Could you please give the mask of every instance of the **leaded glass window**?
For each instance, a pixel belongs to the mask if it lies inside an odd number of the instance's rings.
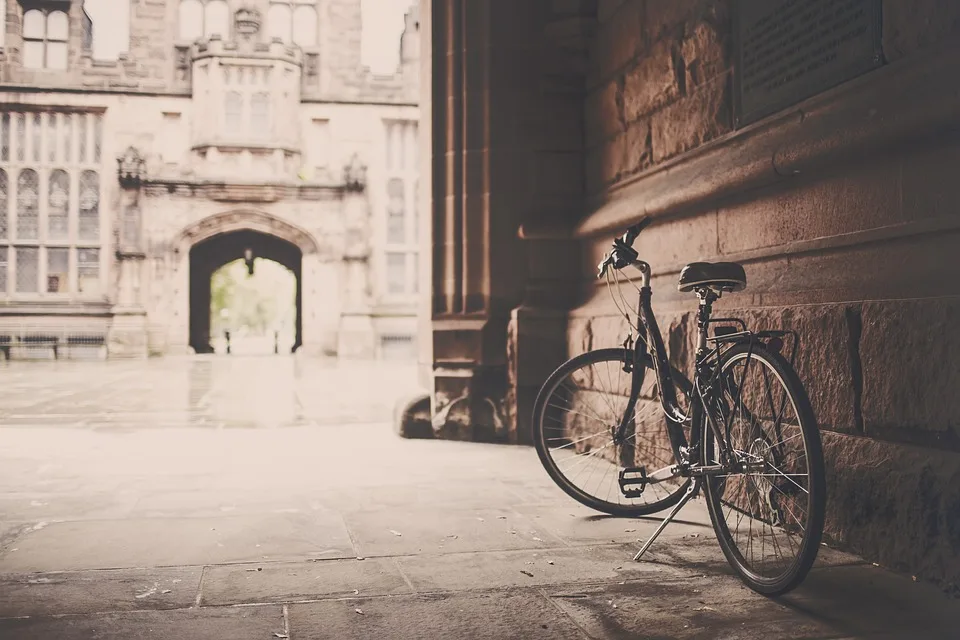
[[[57,169],[50,173],[48,184],[48,207],[47,214],[48,232],[47,239],[53,241],[69,240],[69,220],[70,186],[69,176],[66,171]]]
[[[391,294],[402,294],[406,289],[406,253],[391,252],[386,254],[387,286],[387,292]]]
[[[78,236],[80,241],[99,241],[99,215],[100,193],[99,175],[94,171],[88,170],[81,173],[79,185],[79,213]]]
[[[38,240],[39,222],[39,180],[37,172],[32,169],[23,169],[19,174],[17,186],[17,240]]]
[[[228,133],[236,134],[242,132],[243,108],[243,98],[241,93],[232,91],[225,94],[225,128]]]
[[[0,296],[6,296],[8,292],[9,272],[9,268],[8,247],[4,245],[0,245]]]
[[[393,178],[388,181],[387,192],[387,242],[391,244],[402,244],[405,240],[404,191],[404,184],[402,179],[397,178]]]
[[[39,274],[39,248],[35,247],[17,247],[16,252],[16,291],[19,293],[37,293],[39,290],[38,286]]]
[[[62,295],[99,292],[101,238],[100,205],[100,177],[96,169],[102,160],[103,114],[46,108],[32,111],[0,112],[0,242],[0,258],[8,258],[0,267],[6,280],[0,282],[0,298],[8,295],[4,282],[10,282],[9,295]],[[7,255],[1,247],[12,245]],[[83,272],[82,288],[77,276]]]
[[[79,249],[77,270],[78,276],[78,288],[81,293],[95,293],[99,292],[100,286],[100,253],[99,249]]]
[[[47,248],[47,268],[46,277],[47,285],[46,289],[47,293],[67,293],[69,285],[69,249],[60,247],[58,248]]]
[[[291,42],[292,25],[292,13],[289,4],[283,3],[272,3],[269,8],[267,19],[267,30],[269,39],[278,38],[283,42],[287,43]]]
[[[270,129],[270,95],[267,93],[254,93],[251,98],[251,132],[257,137],[265,137],[269,135]]]
[[[31,9],[24,13],[22,30],[23,42],[23,54],[22,58],[24,67],[34,69],[44,69],[63,70],[67,69],[67,43],[69,31],[69,21],[66,13],[58,10],[47,10]]]
[[[8,195],[9,189],[8,180],[8,176],[5,170],[0,169],[0,239],[8,239]],[[0,288],[0,294],[5,290]]]

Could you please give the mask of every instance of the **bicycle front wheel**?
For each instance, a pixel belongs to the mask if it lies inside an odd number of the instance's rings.
[[[550,476],[567,494],[588,507],[616,516],[637,516],[655,513],[676,504],[682,496],[690,481],[684,477],[669,477],[659,483],[646,483],[637,479],[676,464],[664,414],[661,410],[648,358],[636,364],[634,350],[611,348],[593,351],[576,356],[558,368],[546,381],[540,391],[533,411],[533,439],[541,461]],[[647,375],[622,441],[615,441],[614,434],[627,408],[633,377],[632,367]],[[680,405],[685,408],[691,384],[675,369],[673,373]]]
[[[805,578],[816,558],[823,531],[826,495],[824,467],[820,434],[806,392],[792,366],[779,354],[757,344],[732,347],[723,357],[718,381],[712,388],[712,413],[722,428],[731,454],[739,466],[737,471],[707,478],[705,485],[708,509],[724,555],[748,586],[764,595],[779,595],[796,587]],[[720,448],[709,425],[704,425],[703,461],[706,466],[720,464]]]

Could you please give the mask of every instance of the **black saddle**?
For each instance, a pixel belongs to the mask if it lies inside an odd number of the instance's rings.
[[[727,262],[710,263],[706,262],[696,262],[686,265],[680,275],[678,289],[682,292],[688,292],[703,287],[724,291],[736,292],[746,288],[746,276],[743,267],[737,263]]]

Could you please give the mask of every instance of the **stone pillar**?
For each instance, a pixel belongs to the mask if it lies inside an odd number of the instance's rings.
[[[148,344],[146,312],[141,295],[141,272],[145,257],[141,247],[140,204],[140,193],[144,172],[144,161],[132,146],[118,161],[120,172],[120,199],[119,214],[115,220],[115,241],[118,275],[118,296],[112,311],[113,317],[107,340],[108,358],[146,358],[148,354]]]
[[[298,352],[308,356],[323,356],[332,357],[337,355],[341,313],[341,287],[343,279],[343,261],[316,253],[309,253],[302,256],[302,344]]]
[[[345,182],[347,186],[343,202],[346,243],[344,253],[343,309],[339,326],[337,356],[343,358],[374,358],[376,354],[376,336],[371,315],[370,258],[371,252],[370,239],[370,211],[365,189],[365,168],[360,164],[358,156],[354,156],[352,163],[345,168]]]

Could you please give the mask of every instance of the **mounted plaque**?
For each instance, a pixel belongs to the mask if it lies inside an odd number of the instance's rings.
[[[735,67],[734,77],[735,127],[743,126],[803,100],[882,65],[881,30],[881,0],[737,0],[734,13]]]

